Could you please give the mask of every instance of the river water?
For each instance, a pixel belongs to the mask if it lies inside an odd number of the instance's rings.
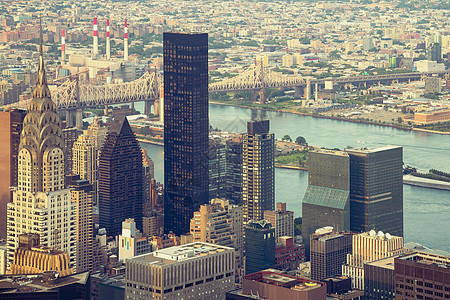
[[[248,109],[238,107],[210,104],[210,122],[213,127],[224,131],[239,132],[246,132],[246,122],[252,119],[258,118],[270,120],[270,130],[275,133],[276,139],[288,134],[294,141],[297,136],[303,136],[309,144],[328,148],[363,147],[373,147],[385,145],[396,145],[403,146],[403,157],[404,163],[424,170],[435,168],[443,171],[450,172],[450,135],[441,135],[418,132],[405,131],[394,128],[363,124],[359,124],[335,120],[322,119],[286,113]],[[405,242],[414,241],[432,248],[450,251],[450,192],[404,185],[404,233]],[[301,216],[301,204],[307,185],[307,172],[276,168],[276,202],[286,202],[288,209],[294,211],[295,217]],[[155,176],[158,181],[163,182],[163,147],[141,143],[142,147],[148,149],[149,155],[155,162]],[[141,105],[135,105],[138,110]]]

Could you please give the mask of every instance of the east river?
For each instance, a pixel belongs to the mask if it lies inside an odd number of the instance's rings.
[[[232,132],[246,132],[246,122],[253,118],[270,119],[270,130],[275,133],[276,139],[288,134],[294,141],[297,136],[303,136],[310,145],[342,149],[348,146],[357,147],[373,147],[385,145],[398,145],[403,147],[403,159],[404,163],[422,170],[427,170],[433,168],[450,173],[450,135],[442,135],[400,130],[394,128],[309,117],[287,113],[257,110],[224,105],[210,104],[210,122],[213,127]],[[404,237],[406,242],[415,241],[428,247],[450,251],[450,191],[444,191],[404,185]],[[301,216],[301,204],[307,185],[307,172],[276,168],[276,202],[287,202],[287,208],[295,212],[295,217]],[[155,176],[158,181],[163,182],[163,147],[149,144],[141,144],[142,147],[148,149],[149,155],[155,162]]]

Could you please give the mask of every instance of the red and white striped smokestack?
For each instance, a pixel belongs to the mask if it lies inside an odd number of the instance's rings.
[[[65,31],[66,30],[62,29],[61,36],[61,63],[62,65],[65,61]]]
[[[98,54],[98,31],[97,18],[94,18],[93,21],[93,56],[97,56]]]
[[[127,20],[125,20],[124,35],[124,60],[127,61],[128,59],[128,39],[127,24]]]
[[[107,19],[106,34],[106,54],[108,61],[110,58],[110,32],[109,19]]]

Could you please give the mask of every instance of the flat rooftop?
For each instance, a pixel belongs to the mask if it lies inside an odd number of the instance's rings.
[[[129,260],[146,262],[152,264],[170,264],[191,259],[194,259],[203,256],[214,254],[228,250],[234,251],[234,249],[229,247],[221,246],[213,244],[200,242],[191,243],[179,246],[175,246],[163,249],[158,250],[151,253],[141,255],[129,258]]]
[[[366,263],[368,265],[370,265],[388,269],[393,270],[394,270],[394,262],[395,258],[399,257],[399,255],[395,255],[397,256],[393,256],[378,260]]]
[[[327,154],[341,156],[347,157],[349,156],[347,152],[339,150],[335,150],[319,148],[320,149],[315,149],[312,151],[311,152]]]
[[[381,152],[383,151],[395,149],[402,148],[401,146],[387,145],[385,146],[378,147],[372,148],[354,148],[345,150],[348,152],[363,153],[372,153]]]
[[[273,285],[281,287],[295,290],[300,291],[309,291],[315,289],[320,288],[325,284],[320,282],[311,280],[288,275],[283,273],[273,272],[269,270],[259,272],[244,276],[244,279],[247,280],[259,282],[266,284]],[[243,283],[243,290],[246,290],[245,281]]]

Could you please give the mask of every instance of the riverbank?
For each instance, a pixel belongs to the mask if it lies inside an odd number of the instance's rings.
[[[151,140],[139,138],[137,138],[137,141],[143,143],[151,144],[160,146],[164,146],[164,142],[157,141],[155,140]]]
[[[403,178],[403,183],[409,185],[428,188],[443,190],[447,190],[450,191],[450,182],[448,182],[436,180],[425,178],[420,177],[416,177],[412,175],[404,175]]]
[[[267,108],[255,107],[246,105],[234,104],[222,103],[224,102],[209,101],[210,104],[213,104],[239,107],[249,109],[254,109],[263,110],[293,114],[299,115],[308,116],[315,118],[327,119],[343,121],[347,122],[364,124],[381,126],[385,127],[389,127],[405,131],[416,131],[429,133],[436,134],[446,135],[450,135],[450,132],[445,132],[433,130],[429,130],[420,128],[408,127],[392,124],[375,122],[371,121],[345,118],[333,116],[329,116],[310,113],[301,112],[289,110],[282,109],[278,110]]]

